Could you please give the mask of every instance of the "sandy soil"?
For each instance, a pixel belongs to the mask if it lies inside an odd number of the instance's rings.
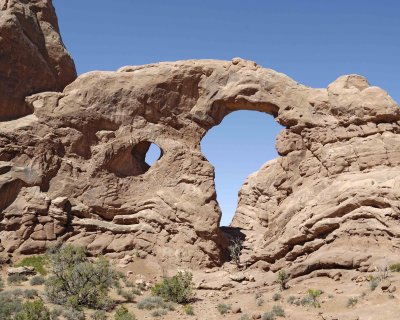
[[[195,300],[192,304],[195,314],[191,316],[185,314],[182,306],[176,305],[175,310],[160,318],[168,320],[185,319],[211,320],[216,319],[238,320],[246,313],[250,319],[271,310],[276,305],[281,306],[285,312],[285,319],[301,320],[319,319],[358,320],[392,320],[400,318],[400,296],[397,290],[391,293],[382,291],[380,284],[374,291],[371,291],[367,277],[373,275],[377,277],[378,273],[362,273],[348,270],[338,270],[343,276],[335,280],[328,277],[319,277],[290,280],[288,290],[280,291],[275,274],[258,270],[245,270],[244,274],[253,276],[255,281],[246,281],[240,282],[232,281],[229,276],[238,272],[233,265],[228,265],[223,268],[204,271],[193,271],[195,287],[213,287],[217,289],[196,289]],[[173,275],[173,270],[162,270],[152,258],[138,259],[124,267],[117,266],[118,269],[126,274],[128,278],[134,282],[139,279],[143,279],[147,282],[154,283],[164,275]],[[301,299],[306,296],[307,289],[321,289],[324,293],[317,299],[321,307],[317,308],[311,306],[297,306],[288,302],[288,297],[293,297]],[[136,296],[135,303],[125,303],[121,297],[117,299],[138,317],[136,319],[154,319],[151,311],[138,309],[136,303],[152,294],[149,289],[140,296]],[[19,288],[24,289],[34,288],[43,293],[44,286],[30,286],[28,281],[18,286],[6,286],[4,290]],[[391,273],[388,279],[393,287],[400,288],[400,273]],[[220,302],[231,306],[231,311],[224,315],[218,313],[217,306]],[[257,293],[262,296],[264,303],[258,307],[255,297]],[[357,303],[352,307],[348,307],[347,304],[350,298],[357,298]],[[273,297],[278,292],[281,296],[280,300],[274,301]],[[2,269],[2,278],[6,279],[6,269]],[[242,310],[238,313],[232,313],[238,308]],[[113,313],[109,313],[109,318],[113,319]],[[91,312],[87,311],[89,320]],[[114,292],[112,297],[117,297]]]

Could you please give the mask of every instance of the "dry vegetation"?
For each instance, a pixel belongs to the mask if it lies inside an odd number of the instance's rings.
[[[398,298],[395,285],[399,280],[399,272],[398,263],[380,268],[371,273],[361,273],[350,271],[339,279],[334,280],[329,277],[306,277],[302,279],[289,280],[290,276],[283,270],[273,273],[246,271],[266,276],[266,283],[255,280],[249,282],[235,278],[237,283],[227,290],[219,279],[222,288],[204,289],[194,282],[207,275],[211,284],[214,273],[216,280],[223,271],[214,269],[206,272],[177,271],[173,276],[163,278],[156,276],[146,281],[135,280],[138,274],[130,272],[122,272],[126,267],[117,266],[104,257],[89,258],[83,248],[66,245],[52,248],[46,255],[29,257],[17,262],[13,266],[34,266],[37,275],[14,274],[7,277],[6,272],[10,266],[3,265],[0,283],[0,314],[2,320],[77,320],[81,319],[104,320],[128,320],[157,318],[170,319],[218,319],[222,318],[242,320],[251,319],[337,319],[341,320],[370,319],[364,315],[373,314],[380,315],[380,319],[391,319],[387,314],[398,312]],[[224,266],[232,272],[238,271],[233,260],[231,266]]]

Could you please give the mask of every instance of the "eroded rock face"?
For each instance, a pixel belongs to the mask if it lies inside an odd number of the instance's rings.
[[[243,259],[253,263],[263,260],[262,266],[274,270],[284,267],[289,269],[292,277],[307,274],[315,270],[336,268],[368,270],[399,259],[400,213],[400,143],[399,108],[384,91],[376,87],[370,87],[365,79],[358,75],[340,77],[325,90],[312,91],[319,94],[317,103],[310,94],[307,100],[314,119],[302,126],[288,126],[277,138],[276,146],[281,157],[265,164],[260,170],[249,177],[240,192],[238,207],[232,225],[241,228],[246,236],[246,247]],[[304,112],[296,107],[292,110],[300,116]],[[330,119],[321,126],[319,120]]]
[[[14,119],[32,113],[32,109],[24,101],[25,97],[31,94],[50,90],[55,91],[62,91],[66,85],[72,82],[77,77],[73,61],[63,45],[59,32],[57,18],[51,0],[20,1],[16,0],[0,0],[0,46],[1,50],[0,59],[0,121]]]
[[[0,123],[0,210],[1,214],[0,239],[5,251],[19,253],[40,252],[57,239],[85,245],[90,252],[123,256],[126,251],[138,250],[156,255],[162,262],[195,267],[217,265],[222,262],[226,240],[219,228],[220,212],[216,199],[213,168],[200,152],[200,141],[210,128],[220,123],[225,115],[236,110],[257,110],[273,115],[286,129],[278,136],[277,147],[281,157],[269,163],[250,177],[242,189],[233,226],[241,228],[246,237],[243,261],[257,264],[260,260],[268,268],[289,267],[299,275],[308,272],[316,265],[329,268],[328,260],[338,262],[337,255],[352,262],[345,267],[354,267],[367,263],[365,247],[369,241],[374,242],[373,253],[383,247],[387,253],[396,248],[399,208],[398,195],[400,151],[398,133],[400,114],[397,104],[381,89],[369,86],[365,79],[355,75],[339,78],[326,89],[312,89],[301,85],[284,75],[241,59],[234,59],[230,62],[209,60],[183,61],[122,68],[116,72],[93,72],[82,75],[61,93],[47,92],[30,96],[27,100],[35,114],[16,120]],[[161,157],[151,168],[144,162],[145,155],[151,143],[157,144],[163,152]],[[354,253],[347,244],[354,242]]]

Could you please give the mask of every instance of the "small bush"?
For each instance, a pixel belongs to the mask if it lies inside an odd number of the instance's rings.
[[[256,305],[260,307],[261,306],[265,303],[263,302],[265,302],[263,297],[261,293],[259,292],[255,294]]]
[[[192,306],[193,305],[187,304],[183,306],[183,310],[185,314],[189,315],[193,315],[195,314]]]
[[[241,252],[243,248],[243,241],[241,238],[237,237],[233,239],[232,239],[230,244],[228,248],[230,257],[231,259],[236,265],[238,268],[240,265],[240,260]]]
[[[34,289],[28,289],[26,290],[25,290],[23,294],[24,298],[28,299],[32,299],[38,296],[38,291]]]
[[[50,316],[51,320],[58,320],[61,315],[62,315],[62,311],[63,311],[61,307],[57,307],[53,308],[50,312]]]
[[[392,264],[389,266],[389,270],[392,272],[400,272],[400,263],[394,263],[395,264]]]
[[[265,301],[263,297],[259,297],[261,298],[257,298],[256,301],[256,305],[259,307],[263,305]]]
[[[264,320],[275,320],[276,318],[275,319],[275,314],[272,312],[267,312],[263,314],[261,319]]]
[[[226,314],[230,309],[231,311],[231,306],[223,303],[219,303],[221,304],[218,304],[217,309],[221,315],[222,315]]]
[[[11,291],[10,291],[14,296],[18,297],[22,297],[24,295],[24,291],[22,289],[18,288],[16,289],[15,289]]]
[[[41,276],[35,276],[30,279],[30,283],[32,286],[41,285],[45,283],[45,278]]]
[[[114,316],[114,320],[136,320],[136,318],[134,314],[130,313],[126,307],[122,306],[120,306],[116,311],[116,312]]]
[[[150,314],[154,317],[160,317],[166,315],[168,311],[167,309],[157,309],[155,310]]]
[[[306,297],[302,299],[301,303],[303,306],[306,305],[311,305],[315,307],[315,308],[319,308],[320,307],[320,303],[318,302],[318,298],[323,292],[322,290],[316,289],[308,289],[307,291],[307,295]]]
[[[289,277],[289,276],[285,270],[280,270],[278,273],[278,283],[280,284],[280,288],[282,291],[286,289],[287,288],[287,284]]]
[[[4,287],[4,282],[0,276],[0,291],[2,291]]]
[[[53,275],[45,282],[45,292],[50,301],[57,304],[66,305],[72,308],[78,308],[82,306],[97,309],[110,309],[113,304],[112,300],[108,296],[110,288],[115,287],[119,280],[119,276],[117,272],[112,269],[109,262],[106,258],[101,257],[93,261],[89,260],[86,254],[86,249],[70,245],[64,245],[60,247],[51,249],[48,255],[52,273]]]
[[[186,303],[190,302],[193,297],[193,290],[192,273],[186,271],[184,272],[180,271],[174,276],[170,278],[165,278],[161,283],[157,283],[152,289],[153,295],[159,296],[168,301],[179,303]]]
[[[290,305],[296,304],[296,300],[297,302],[298,300],[299,299],[294,296],[289,296],[287,300],[287,303],[292,304]]]
[[[17,296],[15,296],[12,292],[6,291],[8,292],[1,292],[0,295],[0,311],[1,319],[4,320],[9,320],[13,319],[16,314],[22,310],[22,303],[21,299]]]
[[[85,316],[84,312],[76,309],[67,308],[62,310],[62,315],[65,319],[70,320],[85,320]]]
[[[380,279],[376,277],[371,277],[369,280],[369,287],[371,291],[374,291],[378,286],[380,282]]]
[[[312,305],[313,304],[313,300],[310,296],[306,296],[302,298],[300,303],[301,303],[302,306]]]
[[[128,290],[122,290],[122,289],[118,291],[118,294],[122,297],[128,302],[133,302],[135,298],[135,291],[131,290],[127,291]]]
[[[347,302],[347,307],[353,307],[358,303],[358,299],[353,297],[351,298],[349,298]]]
[[[276,315],[278,317],[285,317],[285,313],[283,308],[280,306],[275,305],[274,307],[273,305],[272,313]]]
[[[169,309],[173,308],[173,305],[169,303],[166,303],[161,297],[155,296],[153,297],[148,297],[144,299],[137,304],[138,309],[144,310],[142,309],[151,310],[158,308],[165,309]]]
[[[47,274],[47,271],[45,267],[48,261],[46,256],[44,255],[39,255],[41,256],[36,256],[26,257],[15,265],[17,267],[29,266],[34,268],[36,272],[37,272],[43,276]]]
[[[129,278],[124,277],[123,280],[124,283],[126,287],[131,288],[135,287],[135,285],[132,280],[127,279]]]
[[[94,320],[107,320],[107,316],[105,312],[106,311],[101,310],[97,310],[91,315],[91,319]]]
[[[51,320],[50,317],[50,313],[49,309],[45,306],[42,300],[38,299],[38,300],[31,301],[27,301],[23,304],[22,309],[15,317],[15,320]]]
[[[27,277],[25,275],[17,274],[12,274],[8,276],[7,281],[9,285],[18,285],[22,283],[23,282],[27,281]]]
[[[277,293],[275,293],[272,297],[273,301],[279,301],[281,298],[281,294]]]
[[[244,314],[240,316],[240,320],[250,320],[250,316],[248,314]]]
[[[381,279],[379,280],[383,280],[388,278],[390,274],[389,270],[389,266],[386,264],[383,265],[376,268],[379,274],[379,276],[377,276]]]

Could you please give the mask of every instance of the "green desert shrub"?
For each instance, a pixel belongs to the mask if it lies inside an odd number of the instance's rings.
[[[272,313],[278,317],[285,317],[285,313],[283,308],[281,306],[275,305],[272,309]]]
[[[152,311],[151,315],[154,317],[160,317],[165,315],[169,312],[168,311],[167,309],[157,309],[153,311]]]
[[[277,275],[279,286],[280,284],[280,288],[282,291],[286,289],[287,288],[287,284],[289,277],[289,276],[285,270],[280,270],[278,273],[278,277]]]
[[[45,278],[42,276],[35,276],[30,279],[30,284],[33,286],[41,285],[45,283]]]
[[[22,309],[22,302],[19,296],[14,295],[13,292],[9,291],[4,291],[6,292],[0,292],[0,311],[1,319],[4,320],[12,320],[16,314],[20,312]]]
[[[12,274],[7,277],[7,281],[9,285],[19,285],[23,282],[24,282],[28,280],[26,276],[21,274]]]
[[[38,296],[38,291],[34,289],[28,289],[23,292],[23,297],[26,299],[32,299]]]
[[[51,320],[50,317],[50,313],[49,309],[45,306],[43,301],[39,299],[32,301],[27,301],[23,304],[22,309],[15,317],[15,320]]]
[[[162,297],[164,300],[171,301],[177,303],[187,303],[191,301],[193,297],[193,290],[192,273],[185,271],[180,271],[174,276],[170,278],[166,278],[161,282],[156,284],[152,289],[153,295]]]
[[[47,271],[45,267],[47,263],[47,257],[44,255],[39,255],[37,256],[32,256],[23,258],[23,259],[14,266],[18,267],[29,266],[34,268],[36,272],[37,272],[43,276],[47,274]]]
[[[240,320],[250,320],[250,316],[248,314],[244,314],[240,316]]]
[[[380,282],[380,278],[378,277],[373,277],[373,276],[369,278],[369,287],[371,291],[374,291],[378,286]]]
[[[347,303],[347,307],[353,307],[358,303],[358,299],[353,297],[352,297],[348,299]]]
[[[127,308],[123,306],[119,306],[121,307],[117,308],[116,312],[114,316],[114,320],[136,320],[136,318],[134,314],[129,312]]]
[[[223,303],[221,303],[217,305],[217,309],[220,314],[223,315],[227,313],[228,313],[229,310],[231,310],[231,306],[227,304]]]
[[[61,307],[57,306],[53,308],[50,312],[50,319],[53,320],[58,320],[62,314],[63,309]]]
[[[108,309],[114,304],[108,295],[110,288],[115,287],[119,280],[119,275],[111,266],[108,260],[103,257],[98,258],[93,261],[89,260],[84,248],[71,245],[63,245],[63,246],[51,249],[48,254],[50,267],[53,275],[46,280],[45,287],[46,294],[50,301],[56,304],[65,305],[72,308],[78,308],[82,306],[97,309]]]
[[[118,290],[118,294],[122,297],[128,302],[133,302],[135,298],[136,294],[136,293],[135,289],[126,290],[120,289]]]
[[[301,300],[301,304],[304,306],[307,305],[311,305],[316,308],[318,308],[320,307],[320,303],[318,302],[318,298],[323,292],[322,290],[316,289],[308,289],[307,292],[307,296],[305,297]]]
[[[265,301],[263,297],[260,297],[256,299],[256,305],[259,307],[263,305]]]
[[[395,264],[392,264],[389,266],[389,270],[392,272],[400,272],[400,263],[394,263]]]
[[[276,318],[274,313],[272,312],[265,312],[262,316],[262,318],[260,319],[265,320],[275,320]]]
[[[265,302],[263,297],[261,293],[259,292],[255,294],[256,305],[258,306],[262,306],[264,303]]]
[[[151,296],[153,297],[149,297],[145,298],[137,304],[138,309],[144,310],[151,310],[159,308],[162,309],[166,309],[173,310],[174,306],[170,303],[165,302],[161,297],[155,296]]]
[[[281,298],[281,294],[277,293],[276,293],[272,296],[272,300],[275,301],[279,301]]]
[[[0,276],[0,291],[2,291],[4,287],[4,282],[2,278]]]
[[[83,311],[75,309],[69,308],[67,308],[62,310],[62,315],[65,319],[70,320],[85,320],[85,315]]]
[[[91,315],[91,319],[94,320],[107,320],[107,316],[105,312],[106,311],[101,310],[97,310]]]
[[[287,300],[287,303],[293,305],[298,305],[296,306],[300,305],[300,299],[294,296],[289,296]]]
[[[192,306],[193,305],[187,304],[183,306],[183,310],[186,315],[193,315],[195,314]]]

